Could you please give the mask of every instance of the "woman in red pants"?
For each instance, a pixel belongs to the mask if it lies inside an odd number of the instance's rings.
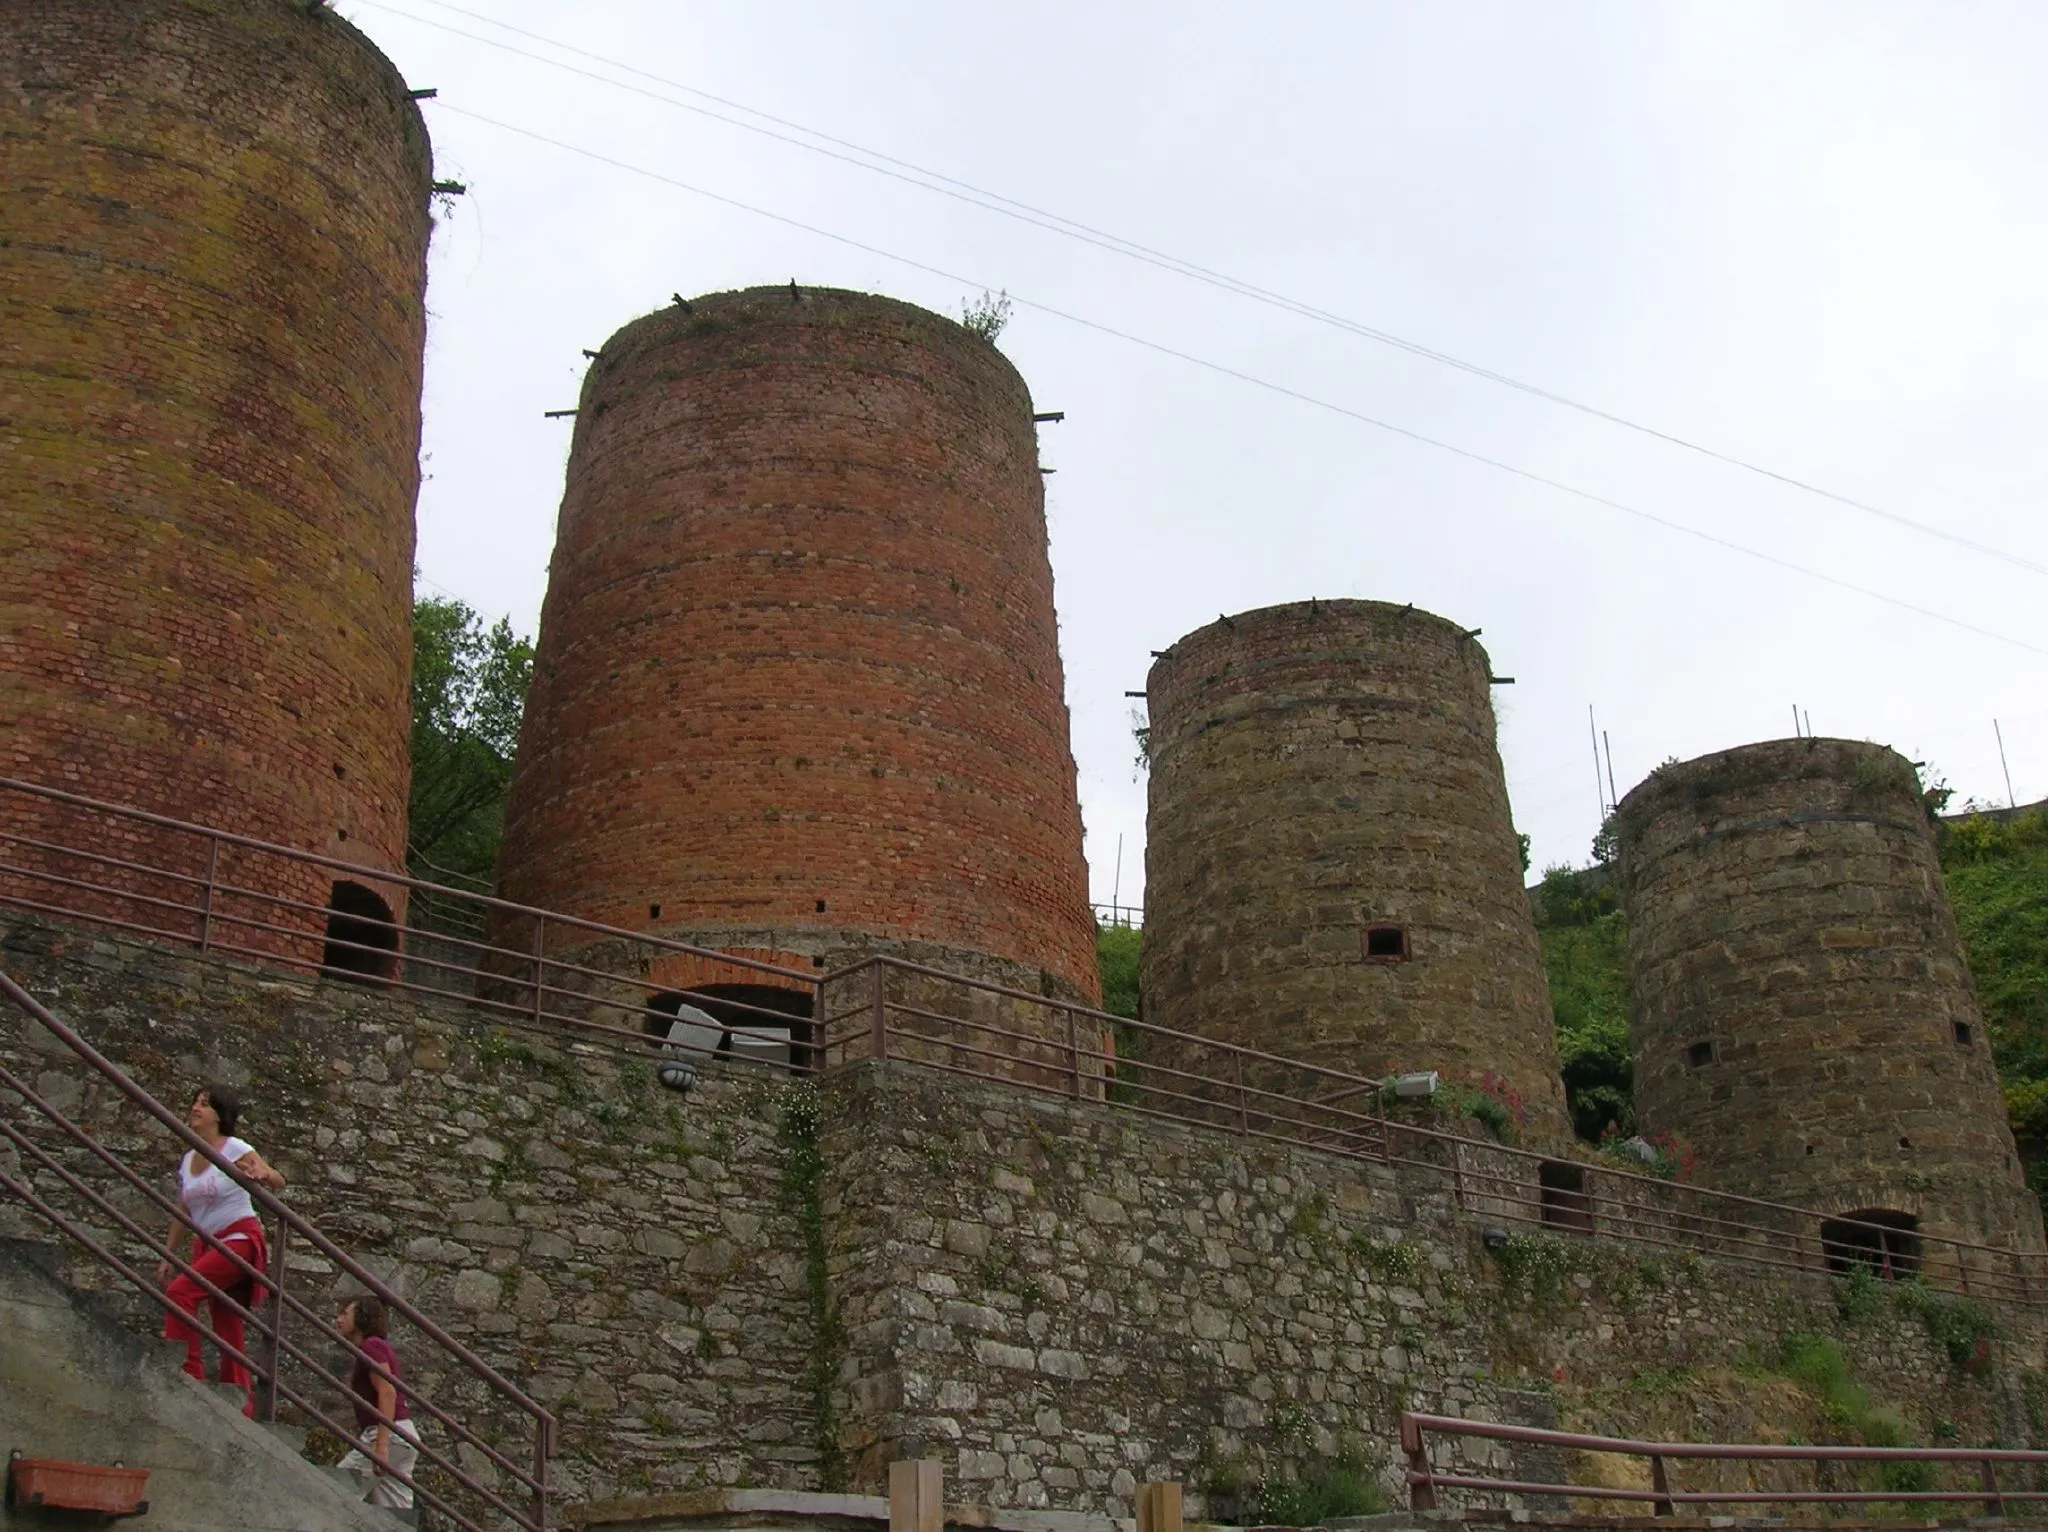
[[[180,1312],[166,1315],[165,1337],[187,1343],[186,1374],[204,1381],[200,1331],[192,1321],[203,1298],[207,1300],[213,1332],[220,1341],[246,1353],[244,1319],[214,1299],[192,1278],[197,1274],[247,1308],[260,1299],[262,1287],[213,1246],[201,1243],[188,1271],[179,1265],[194,1240],[185,1220],[174,1220],[167,1243],[168,1258],[158,1264],[157,1279]],[[187,1152],[179,1166],[180,1198],[187,1220],[261,1272],[268,1267],[265,1234],[246,1189],[197,1152]],[[233,1135],[240,1113],[240,1099],[227,1087],[210,1082],[198,1092],[188,1116],[188,1125],[243,1177],[274,1192],[286,1186],[285,1178],[264,1162],[251,1145]],[[249,1388],[249,1369],[223,1352],[220,1358],[219,1382]]]

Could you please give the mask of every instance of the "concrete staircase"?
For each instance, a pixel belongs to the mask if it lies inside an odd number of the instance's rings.
[[[197,1382],[181,1373],[182,1347],[143,1337],[123,1321],[121,1306],[102,1295],[80,1291],[63,1280],[60,1248],[40,1241],[0,1236],[0,1451],[19,1450],[24,1455],[150,1469],[148,1528],[198,1532],[391,1532],[412,1525],[412,1517],[366,1505],[354,1477],[309,1463],[299,1455],[305,1433],[288,1427],[259,1425],[243,1417],[241,1392]],[[0,1507],[0,1529],[98,1523],[29,1510]]]

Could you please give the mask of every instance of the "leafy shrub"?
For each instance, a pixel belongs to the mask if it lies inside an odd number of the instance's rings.
[[[1333,1518],[1381,1514],[1389,1508],[1383,1490],[1361,1456],[1346,1454],[1320,1464],[1303,1478],[1288,1477],[1263,1480],[1251,1494],[1249,1507],[1260,1521],[1272,1525],[1314,1527]]]

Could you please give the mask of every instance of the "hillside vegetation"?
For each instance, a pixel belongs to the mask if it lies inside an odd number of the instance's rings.
[[[1944,874],[1991,1036],[2015,1136],[2037,1196],[2048,1192],[2048,810],[2002,824],[1983,816],[1948,827],[1943,837],[1942,855]]]

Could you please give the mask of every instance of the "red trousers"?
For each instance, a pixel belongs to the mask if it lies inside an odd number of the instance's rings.
[[[180,1272],[170,1283],[165,1293],[183,1314],[166,1314],[164,1338],[186,1342],[187,1356],[183,1370],[195,1379],[205,1380],[200,1331],[192,1322],[202,1301],[207,1303],[213,1332],[220,1341],[246,1353],[245,1323],[241,1316],[206,1293],[189,1272]],[[192,1270],[245,1307],[253,1309],[262,1298],[265,1289],[220,1252],[199,1242],[196,1258],[190,1262]],[[215,1237],[260,1271],[267,1266],[267,1248],[261,1223],[247,1219],[219,1232]],[[252,1379],[247,1368],[224,1352],[220,1356],[219,1382],[248,1387]]]

